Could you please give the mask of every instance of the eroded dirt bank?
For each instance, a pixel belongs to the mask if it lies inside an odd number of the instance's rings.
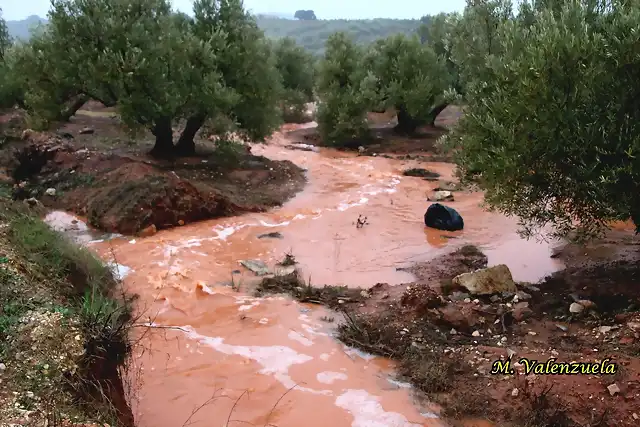
[[[301,190],[305,183],[304,171],[289,161],[280,162],[252,154],[248,145],[226,144],[219,145],[207,140],[198,143],[198,157],[168,161],[160,161],[147,156],[151,146],[148,136],[133,140],[119,126],[116,118],[103,108],[98,111],[82,111],[69,122],[52,132],[37,132],[27,129],[20,114],[12,113],[0,116],[0,126],[8,138],[0,156],[0,181],[7,181],[14,186],[13,197],[22,199],[35,198],[48,207],[74,213],[86,218],[92,226],[105,231],[131,235],[141,231],[145,234],[152,234],[154,230],[164,229],[213,218],[236,215],[246,212],[260,212],[281,204]]]

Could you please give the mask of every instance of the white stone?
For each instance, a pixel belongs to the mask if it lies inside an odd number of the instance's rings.
[[[575,302],[571,304],[569,308],[570,313],[575,313],[573,314],[581,313],[585,308],[584,306],[578,303]]]
[[[607,388],[611,396],[613,396],[617,394],[621,391],[618,385],[614,383],[614,384],[609,385]]]
[[[56,195],[56,189],[54,188],[48,188],[47,190],[46,188],[45,194],[52,197]]]

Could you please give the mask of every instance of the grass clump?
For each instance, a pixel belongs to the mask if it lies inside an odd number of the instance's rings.
[[[258,285],[255,292],[258,297],[267,294],[287,294],[299,301],[325,305],[330,308],[336,309],[344,307],[346,305],[363,302],[365,297],[362,294],[362,289],[354,288],[349,288],[345,286],[332,286],[326,285],[321,288],[312,286],[310,281],[306,284],[297,270],[289,274],[264,278]]]
[[[34,424],[58,425],[63,423],[96,422],[125,426],[133,426],[133,417],[124,397],[124,389],[120,373],[131,351],[129,333],[133,323],[130,298],[118,295],[118,284],[111,270],[84,248],[78,247],[58,232],[54,231],[21,204],[0,197],[0,343],[0,362],[4,364],[3,387],[10,392],[0,396],[0,424],[22,423],[26,413]]]

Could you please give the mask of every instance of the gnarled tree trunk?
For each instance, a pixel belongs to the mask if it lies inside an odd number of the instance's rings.
[[[435,106],[431,111],[428,118],[427,123],[432,126],[435,126],[435,121],[440,113],[450,104],[444,103]]]
[[[179,156],[191,156],[195,154],[195,143],[194,139],[197,132],[204,124],[206,119],[206,115],[194,115],[189,118],[175,148],[175,154]]]
[[[174,155],[173,134],[171,119],[167,117],[162,117],[155,120],[154,126],[151,133],[155,136],[155,144],[150,153],[153,156],[159,158],[169,158]]]
[[[404,106],[398,106],[397,109],[397,115],[398,123],[394,129],[396,133],[404,135],[410,135],[414,133],[417,128],[420,124],[418,120],[414,119],[406,110]]]

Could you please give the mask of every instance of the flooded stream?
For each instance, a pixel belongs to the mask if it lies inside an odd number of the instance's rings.
[[[300,304],[283,297],[256,298],[233,290],[225,282],[243,286],[254,276],[239,265],[239,260],[254,259],[273,265],[289,251],[296,257],[304,277],[316,285],[333,284],[370,287],[380,282],[396,284],[413,280],[412,276],[396,268],[424,261],[469,242],[481,246],[489,258],[489,264],[507,263],[516,280],[534,282],[563,266],[550,258],[550,245],[520,239],[516,233],[516,221],[481,210],[482,194],[457,192],[453,206],[465,217],[465,231],[450,233],[427,229],[423,222],[427,194],[435,183],[402,176],[402,170],[419,165],[441,173],[444,180],[452,177],[452,165],[434,163],[426,165],[377,157],[364,157],[327,150],[312,152],[285,149],[286,140],[278,134],[270,145],[254,147],[253,152],[275,159],[288,159],[308,170],[309,183],[305,190],[281,208],[269,212],[208,221],[164,231],[145,239],[87,235],[88,230],[77,230],[76,237],[108,259],[118,262],[127,290],[140,295],[140,310],[144,311],[144,321],[151,325],[137,349],[132,377],[135,390],[133,408],[139,427],[179,427],[186,423],[207,426],[276,425],[280,427],[363,427],[444,426],[429,406],[416,401],[409,386],[394,379],[391,363],[345,347],[331,336],[335,325],[320,320],[328,313],[323,308]],[[258,235],[278,231],[283,239],[257,239]],[[354,226],[359,214],[367,217],[369,224],[360,229]],[[59,213],[48,222],[61,223],[71,221]]]

